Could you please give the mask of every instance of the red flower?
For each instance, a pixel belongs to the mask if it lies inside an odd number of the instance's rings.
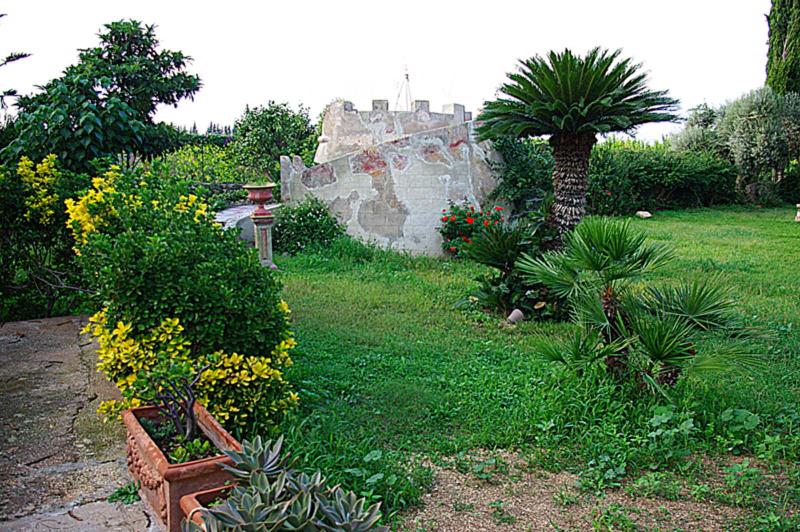
[[[472,243],[471,239],[467,238],[464,239],[465,243],[470,244]]]
[[[474,223],[474,219],[471,217],[467,217],[466,220],[467,224],[473,225],[472,224]]]
[[[496,220],[494,221],[494,225],[496,225],[500,222],[497,220]]]
[[[446,209],[442,209],[442,213],[446,213]]]
[[[607,190],[606,193],[606,195],[610,197],[612,195],[611,191]]]
[[[455,252],[456,250],[456,248],[452,246],[448,249],[452,252]]]
[[[470,206],[470,211],[474,213],[475,212],[474,207],[475,206]]]
[[[443,216],[441,220],[443,221],[441,222],[446,222],[448,221],[448,217],[447,216]]]
[[[496,206],[495,209],[497,211],[503,211],[503,207],[499,206]]]
[[[451,216],[450,219],[451,223],[452,222],[456,221],[456,216]]]
[[[483,224],[484,226],[488,226],[490,225],[490,221],[488,220],[484,220]]]

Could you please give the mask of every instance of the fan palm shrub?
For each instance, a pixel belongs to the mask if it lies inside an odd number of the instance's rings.
[[[485,140],[509,136],[519,138],[548,135],[555,162],[552,178],[555,196],[554,211],[556,224],[561,235],[574,229],[585,213],[589,157],[598,135],[613,132],[629,132],[643,123],[673,121],[678,101],[668,96],[667,92],[647,89],[647,77],[640,65],[627,58],[620,58],[621,50],[609,51],[596,47],[582,57],[567,49],[520,61],[519,71],[507,74],[509,81],[500,87],[502,97],[485,103],[477,133]]]
[[[662,244],[648,241],[643,233],[634,229],[628,221],[590,217],[579,224],[573,233],[566,235],[563,249],[547,252],[537,258],[523,253],[515,266],[524,284],[537,287],[541,286],[567,301],[573,321],[578,325],[578,331],[572,339],[547,344],[538,354],[546,360],[559,363],[582,372],[589,366],[602,361],[608,373],[618,380],[631,380],[640,385],[663,393],[676,384],[682,375],[757,366],[760,360],[740,343],[729,339],[743,330],[734,299],[718,278],[685,282],[676,286],[653,286],[648,283],[647,274],[668,263],[673,256],[671,249]]]

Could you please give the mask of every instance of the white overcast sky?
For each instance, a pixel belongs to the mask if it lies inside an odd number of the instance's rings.
[[[359,109],[368,109],[372,99],[388,99],[393,108],[405,68],[409,70],[412,99],[430,99],[432,110],[440,110],[443,104],[458,102],[473,111],[492,96],[518,58],[566,47],[582,52],[596,45],[618,49],[642,63],[650,73],[652,88],[667,89],[681,101],[683,110],[703,102],[717,105],[764,84],[769,0],[638,0],[416,1],[263,1],[104,0],[13,0],[0,2],[0,11],[9,14],[0,21],[0,54],[24,50],[33,56],[0,70],[0,88],[13,87],[23,94],[59,75],[63,68],[77,60],[77,49],[94,46],[101,24],[128,17],[155,24],[163,47],[183,51],[194,58],[190,71],[199,74],[204,85],[194,100],[161,109],[157,119],[204,129],[210,121],[231,125],[247,104],[254,106],[272,100],[308,105],[314,117],[333,98],[351,99]],[[672,125],[644,126],[637,136],[654,139],[676,127]]]

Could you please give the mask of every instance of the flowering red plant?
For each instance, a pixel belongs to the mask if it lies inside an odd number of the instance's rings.
[[[498,224],[504,220],[503,213],[503,208],[499,206],[483,211],[466,201],[458,205],[450,201],[449,208],[442,209],[441,226],[437,228],[442,237],[442,248],[446,253],[456,257],[461,256],[463,249],[471,244],[474,235],[485,227]]]

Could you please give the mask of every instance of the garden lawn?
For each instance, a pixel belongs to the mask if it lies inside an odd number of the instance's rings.
[[[797,507],[800,482],[793,463],[800,447],[798,404],[800,395],[800,228],[789,209],[730,208],[658,213],[651,219],[633,221],[654,239],[670,243],[676,251],[677,260],[654,277],[667,282],[721,275],[734,293],[749,324],[761,327],[765,337],[748,341],[754,351],[763,354],[765,367],[757,374],[728,373],[709,380],[681,382],[672,400],[621,390],[600,375],[581,380],[537,359],[534,352],[544,340],[569,333],[571,324],[525,322],[511,328],[499,317],[457,308],[484,269],[472,263],[405,255],[377,250],[343,240],[324,253],[278,258],[298,342],[289,378],[298,387],[302,405],[280,427],[301,467],[322,470],[332,479],[370,498],[383,500],[390,513],[416,503],[431,484],[431,466],[464,456],[467,451],[508,449],[525,456],[532,466],[580,474],[583,490],[596,493],[628,482],[650,469],[698,477],[700,455],[723,460],[732,453],[760,455],[767,467],[779,468],[787,483],[774,493],[745,503],[764,514]],[[667,405],[668,414],[659,429],[676,429],[689,418],[693,428],[680,434],[653,435],[654,408]],[[721,502],[740,505],[745,502],[725,500],[724,488],[719,495]]]

